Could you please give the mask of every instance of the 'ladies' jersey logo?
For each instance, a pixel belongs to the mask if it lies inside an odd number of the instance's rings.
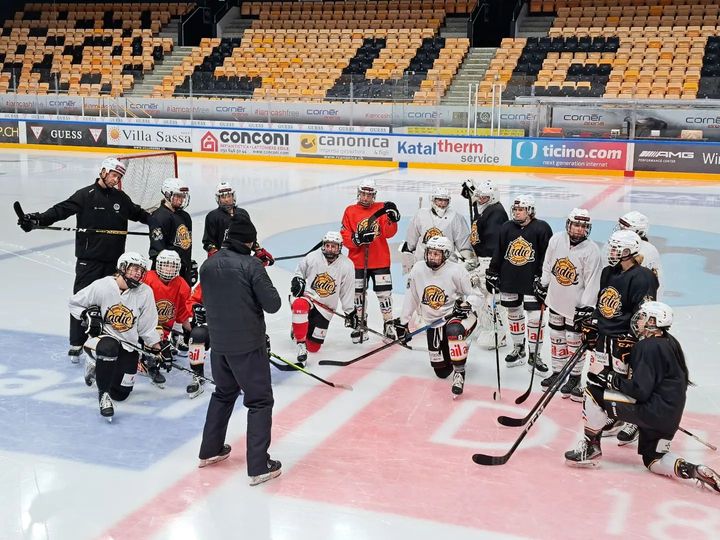
[[[177,229],[175,238],[174,245],[179,247],[184,250],[190,249],[192,242],[191,237],[191,233],[188,228],[184,225],[180,225]]]
[[[443,236],[443,232],[439,229],[436,227],[431,227],[431,228],[427,230],[424,234],[423,239],[423,243],[426,244],[432,238],[438,236]]]
[[[128,332],[134,325],[135,317],[129,308],[122,304],[115,304],[108,309],[105,316],[105,323],[109,324],[113,329],[120,333]]]
[[[562,286],[568,286],[577,285],[579,282],[577,269],[570,259],[566,257],[556,260],[551,271],[552,275],[555,276],[557,282]]]
[[[512,264],[516,266],[522,266],[530,262],[535,261],[535,251],[530,243],[522,237],[518,237],[509,244],[505,255],[505,259]]]
[[[336,289],[336,282],[328,273],[324,272],[316,275],[310,287],[322,298],[328,297],[335,293]]]
[[[622,307],[621,295],[619,291],[613,287],[607,287],[601,291],[598,302],[598,309],[602,316],[608,319],[610,319],[620,314]]]
[[[156,306],[158,314],[158,320],[159,324],[163,325],[175,319],[175,308],[174,304],[170,301],[166,299],[161,299],[156,302]]]
[[[444,306],[447,300],[447,295],[443,289],[434,285],[430,285],[424,288],[421,303],[433,309],[437,310]]]
[[[477,222],[474,221],[471,226],[471,230],[469,240],[470,244],[474,246],[478,244],[479,242],[479,237],[477,229]]]

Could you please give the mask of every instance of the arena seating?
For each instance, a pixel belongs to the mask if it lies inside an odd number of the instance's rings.
[[[183,3],[162,5],[155,3],[85,3],[27,3],[23,10],[16,12],[13,19],[6,22],[0,34],[0,59],[2,66],[0,77],[0,92],[14,89],[19,93],[45,94],[57,92],[88,96],[108,95],[118,96],[133,86],[136,79],[141,78],[173,48],[172,39],[156,37],[161,28],[172,18],[186,13],[195,4]]]

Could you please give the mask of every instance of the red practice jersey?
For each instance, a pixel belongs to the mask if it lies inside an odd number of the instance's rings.
[[[384,206],[384,202],[376,202],[368,207],[364,207],[357,203],[349,206],[345,210],[342,220],[341,234],[343,238],[344,245],[348,248],[348,255],[356,268],[363,268],[364,260],[364,247],[355,245],[352,240],[352,234],[359,230],[363,232],[367,227],[369,217]],[[397,232],[397,223],[392,223],[384,213],[375,221],[373,226],[377,234],[374,240],[369,244],[368,269],[386,268],[390,267],[390,253],[387,239],[393,237]]]
[[[167,333],[171,330],[175,322],[182,323],[188,321],[191,316],[191,311],[189,311],[187,306],[190,295],[190,288],[184,279],[179,276],[175,277],[168,283],[163,282],[154,270],[146,272],[144,282],[152,288],[158,313],[158,323]]]
[[[193,313],[192,308],[195,304],[203,304],[202,292],[201,283],[198,282],[192,290],[192,293],[189,298],[186,305],[191,317]]]

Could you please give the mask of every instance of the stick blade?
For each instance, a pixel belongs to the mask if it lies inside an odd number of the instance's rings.
[[[499,416],[497,419],[498,423],[504,426],[509,427],[520,427],[526,424],[525,419],[521,419],[505,416]]]
[[[515,399],[515,404],[519,405],[525,402],[530,395],[531,393],[531,388],[529,388],[526,392],[519,396]]]
[[[492,456],[478,453],[473,455],[472,458],[473,462],[479,465],[490,466],[496,466],[505,464],[508,460],[509,456]]]
[[[320,365],[342,366],[348,365],[348,363],[347,362],[331,360],[321,360],[317,363]]]
[[[346,390],[352,391],[354,390],[352,386],[346,384],[338,383],[333,383],[334,387]]]

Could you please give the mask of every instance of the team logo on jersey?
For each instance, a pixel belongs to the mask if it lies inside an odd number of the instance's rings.
[[[423,243],[426,244],[431,238],[439,236],[443,236],[443,232],[439,229],[436,227],[432,227],[426,231],[423,237]]]
[[[447,295],[443,289],[434,285],[430,285],[424,288],[421,303],[433,309],[440,309],[447,302]]]
[[[579,282],[577,269],[570,259],[566,257],[556,260],[551,272],[561,286],[568,286],[577,285]]]
[[[108,309],[105,316],[105,323],[109,324],[113,329],[120,333],[123,333],[131,329],[134,325],[135,317],[130,309],[122,304],[115,304]]]
[[[159,241],[163,239],[164,238],[163,233],[161,228],[154,228],[153,230],[152,228],[150,235],[152,239],[152,240]]]
[[[601,291],[598,302],[598,309],[603,317],[610,319],[620,314],[622,307],[621,295],[619,291],[613,287],[607,287]]]
[[[518,237],[509,244],[505,255],[505,259],[515,266],[522,266],[530,262],[535,261],[535,251],[530,243],[522,237]]]
[[[120,209],[120,205],[117,203],[116,202],[113,206],[113,208],[117,213]]]
[[[336,282],[327,272],[316,275],[310,287],[322,298],[328,297],[335,293],[336,289]]]
[[[177,229],[175,238],[174,245],[179,247],[184,250],[190,249],[192,241],[191,238],[191,233],[185,225],[180,225]]]
[[[471,230],[469,240],[471,245],[475,246],[475,245],[479,244],[479,237],[477,229],[477,222],[473,222],[471,226]]]
[[[358,223],[357,230],[358,233],[362,233],[368,230],[368,225],[369,217],[365,218]],[[380,232],[378,220],[376,218],[372,225],[372,231],[377,238]]]
[[[158,320],[159,324],[165,324],[175,319],[175,307],[173,303],[165,299],[163,299],[156,302],[156,306],[158,314]]]

